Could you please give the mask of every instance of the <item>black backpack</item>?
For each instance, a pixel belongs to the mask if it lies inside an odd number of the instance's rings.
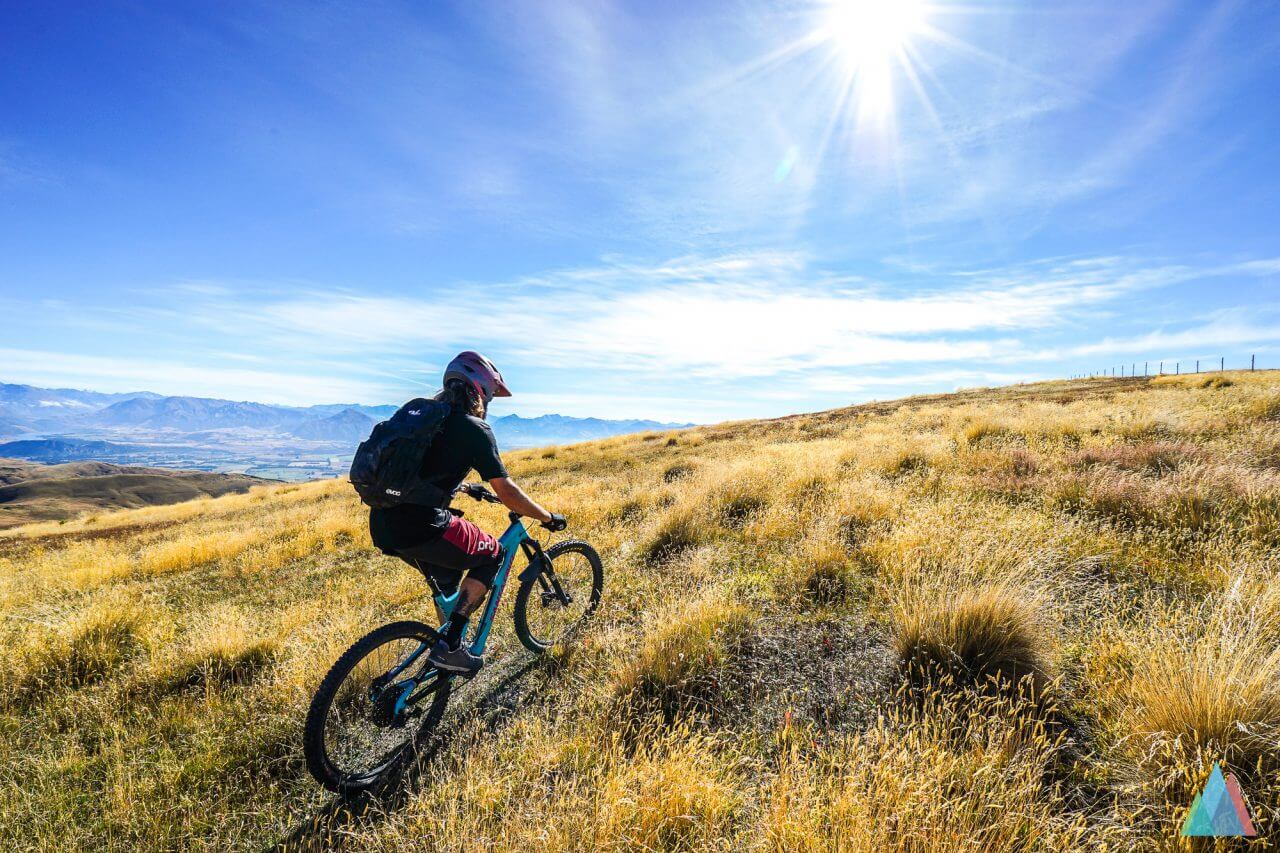
[[[385,508],[407,503],[435,506],[446,506],[452,496],[422,478],[422,464],[426,453],[442,430],[451,409],[447,403],[425,398],[417,398],[406,403],[390,419],[375,425],[369,438],[358,446],[350,470],[349,479],[365,504],[375,508]]]

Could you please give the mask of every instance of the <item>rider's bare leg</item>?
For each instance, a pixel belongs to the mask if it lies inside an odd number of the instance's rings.
[[[469,617],[484,599],[488,589],[484,583],[468,576],[462,582],[460,586],[459,597],[453,612],[464,617]]]
[[[462,638],[468,618],[485,598],[488,588],[484,583],[468,576],[462,582],[459,589],[459,595],[445,632],[445,638],[451,648],[457,648]]]

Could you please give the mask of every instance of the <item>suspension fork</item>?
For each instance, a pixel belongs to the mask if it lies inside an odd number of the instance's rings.
[[[572,596],[565,591],[559,579],[556,575],[551,561],[546,556],[537,540],[531,538],[525,540],[521,544],[530,565],[522,575],[521,580],[527,579],[527,573],[537,572],[536,577],[542,590],[544,598],[549,595],[553,596],[566,606],[572,602]]]
[[[535,539],[527,538],[520,542],[520,546],[530,565],[522,575],[521,580],[527,579],[527,573],[533,571],[535,566],[540,573],[550,571],[549,561],[547,561],[540,545]]]

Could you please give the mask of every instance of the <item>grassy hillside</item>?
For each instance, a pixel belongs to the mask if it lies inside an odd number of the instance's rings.
[[[117,465],[99,462],[82,462],[48,465],[0,458],[0,529],[39,521],[62,520],[97,511],[169,504],[245,491],[264,482],[259,478],[241,475]]]
[[[1264,838],[1280,817],[1280,375],[1261,373],[1050,383],[883,403],[765,422],[747,422],[509,454],[513,474],[601,548],[606,562],[606,604],[580,644],[535,662],[513,640],[505,603],[489,665],[464,696],[448,739],[401,796],[346,817],[306,776],[299,753],[300,726],[311,690],[338,652],[373,624],[430,611],[418,574],[369,548],[361,507],[342,482],[296,485],[0,533],[0,785],[0,838],[6,847],[253,849],[294,835],[298,846],[345,843],[354,850],[436,849],[1045,850],[1177,848],[1176,831],[1214,760],[1224,759],[1241,780]],[[497,511],[466,509],[493,529],[504,526]]]

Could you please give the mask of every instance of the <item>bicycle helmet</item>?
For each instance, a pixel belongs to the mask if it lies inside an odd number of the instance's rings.
[[[501,373],[489,359],[474,351],[464,351],[456,356],[447,366],[443,378],[444,384],[453,379],[460,379],[473,385],[487,405],[494,397],[508,397],[513,396],[504,382]]]

